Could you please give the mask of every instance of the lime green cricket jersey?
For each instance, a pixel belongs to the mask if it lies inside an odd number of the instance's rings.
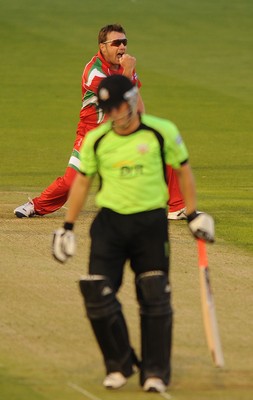
[[[81,165],[80,172],[88,176],[98,173],[101,180],[101,186],[96,196],[96,203],[98,207],[105,207],[122,214],[129,214],[161,208],[166,208],[168,199],[168,193],[165,164],[169,164],[176,169],[188,159],[188,152],[176,126],[171,121],[144,114],[141,118],[140,126],[136,131],[126,136],[122,136],[114,132],[111,121],[101,125],[87,134],[80,152]]]

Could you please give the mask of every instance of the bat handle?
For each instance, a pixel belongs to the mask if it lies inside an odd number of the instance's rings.
[[[199,266],[200,268],[204,268],[208,266],[207,253],[206,249],[206,245],[205,241],[201,239],[197,239],[198,250]]]

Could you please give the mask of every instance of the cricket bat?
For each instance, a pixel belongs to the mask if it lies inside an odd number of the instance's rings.
[[[218,367],[224,367],[224,358],[220,338],[216,316],[214,300],[211,288],[209,274],[208,262],[207,258],[206,245],[204,241],[200,239],[197,239],[198,249],[199,269],[200,281],[201,299],[203,319],[205,331],[208,347],[210,351],[214,364]]]

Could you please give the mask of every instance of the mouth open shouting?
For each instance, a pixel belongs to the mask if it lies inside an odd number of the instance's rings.
[[[119,52],[118,51],[117,56],[118,60],[119,60],[124,56],[125,52],[121,52],[123,51]]]

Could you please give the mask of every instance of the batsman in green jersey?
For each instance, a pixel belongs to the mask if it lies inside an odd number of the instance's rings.
[[[188,152],[176,126],[170,121],[137,112],[138,89],[129,79],[121,75],[113,75],[104,79],[100,84],[98,90],[98,100],[100,108],[111,118],[106,123],[88,133],[81,149],[81,166],[71,190],[64,226],[54,232],[53,245],[53,255],[59,262],[65,262],[75,251],[74,224],[87,197],[93,177],[98,174],[100,181],[96,202],[99,210],[90,228],[91,244],[88,275],[80,280],[80,287],[84,300],[87,314],[104,359],[106,370],[106,377],[103,383],[106,388],[118,389],[125,384],[136,368],[140,368],[140,383],[144,391],[164,392],[170,381],[171,369],[170,361],[171,355],[172,320],[171,293],[169,281],[169,256],[167,207],[168,195],[166,177],[166,164],[171,165],[177,172],[186,206],[189,227],[193,235],[208,242],[214,242],[214,222],[210,215],[196,212],[196,198],[194,180],[188,160]],[[140,308],[141,330],[141,360],[139,361],[130,343],[128,330],[117,294],[122,282],[123,270],[127,259],[134,273],[137,298]]]

